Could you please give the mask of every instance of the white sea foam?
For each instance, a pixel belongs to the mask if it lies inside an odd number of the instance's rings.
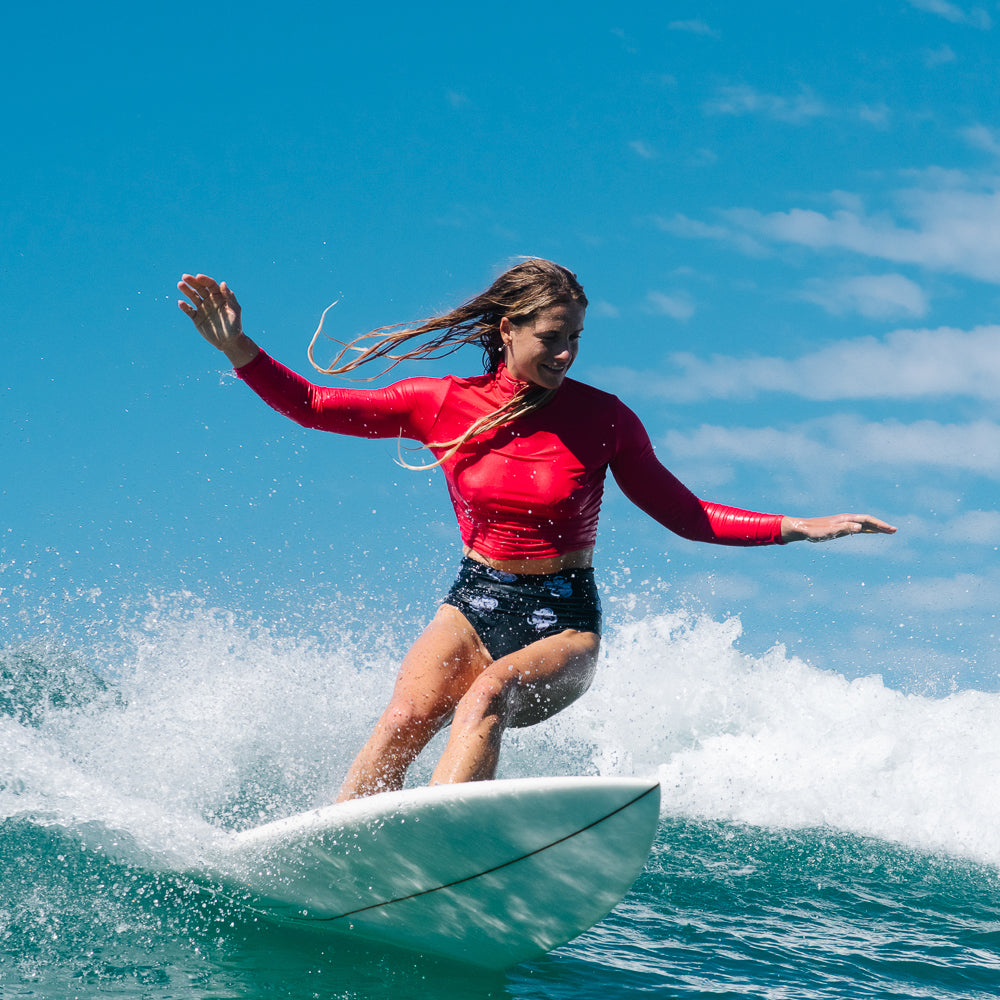
[[[679,614],[651,618],[628,625],[609,638],[608,661],[579,718],[562,718],[568,739],[571,729],[585,730],[598,748],[594,760],[601,771],[621,768],[660,776],[666,812],[779,827],[825,826],[1000,865],[1000,694],[964,690],[939,699],[905,694],[886,687],[877,675],[849,681],[837,673],[818,670],[778,646],[759,658],[742,655],[735,646],[740,629],[736,619],[721,622],[702,617]]]
[[[540,727],[508,734],[500,776],[554,773],[657,774],[663,785],[663,808],[667,813],[778,827],[825,826],[1000,865],[1000,695],[969,690],[935,699],[893,691],[875,676],[852,680],[817,669],[777,648],[757,658],[738,650],[739,622],[675,612],[614,627],[607,636],[597,681],[585,699]],[[19,815],[64,825],[115,830],[155,854],[196,854],[208,848],[219,830],[252,825],[328,801],[390,692],[401,648],[375,636],[284,637],[231,616],[178,602],[153,609],[124,634],[109,688],[77,706],[42,706],[31,721],[0,718],[0,819]],[[412,770],[412,782],[425,781],[441,743],[441,736]]]

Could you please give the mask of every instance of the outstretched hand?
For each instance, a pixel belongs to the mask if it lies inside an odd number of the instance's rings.
[[[894,534],[898,528],[870,515],[840,514],[830,516],[811,518],[799,518],[783,517],[781,527],[782,542],[805,540],[813,542],[827,541],[835,538],[862,533],[877,533]]]
[[[209,276],[184,274],[177,287],[191,302],[179,301],[178,306],[193,322],[204,339],[226,354],[235,367],[239,367],[253,359],[261,349],[243,334],[240,306],[234,294],[225,282],[219,283]]]

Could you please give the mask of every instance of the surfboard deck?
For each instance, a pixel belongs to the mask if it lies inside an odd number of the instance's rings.
[[[216,875],[251,898],[251,905],[276,920],[342,934],[486,968],[500,969],[538,957],[575,937],[603,918],[624,896],[643,867],[656,832],[659,809],[659,785],[651,779],[573,778],[518,779],[427,787],[382,794],[300,814],[234,835]]]

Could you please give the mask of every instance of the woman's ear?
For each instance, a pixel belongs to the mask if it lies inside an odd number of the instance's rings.
[[[501,318],[499,325],[499,331],[504,347],[509,347],[512,335],[511,325],[509,317],[505,316]]]

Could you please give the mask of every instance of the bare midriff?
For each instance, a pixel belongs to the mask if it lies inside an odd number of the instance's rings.
[[[581,549],[548,558],[506,560],[487,557],[467,546],[463,546],[463,555],[480,563],[501,571],[514,574],[531,574],[538,575],[555,573],[569,569],[591,568],[594,548]]]

